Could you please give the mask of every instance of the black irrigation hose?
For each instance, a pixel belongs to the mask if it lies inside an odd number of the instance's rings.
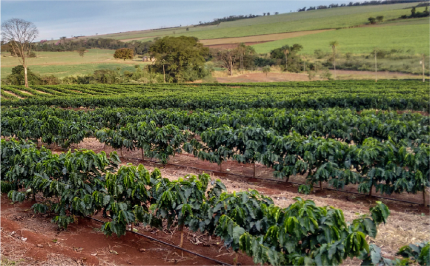
[[[127,230],[127,231],[149,239],[169,246],[189,253],[206,259],[213,261],[219,264],[229,266],[233,266],[231,265],[215,259],[210,258],[194,252],[180,247],[163,241],[146,235],[135,232],[131,230]],[[88,218],[96,221],[102,223],[106,223],[103,221],[89,216],[85,216]]]
[[[281,181],[268,178],[264,178],[252,177],[238,174],[221,172],[216,170],[204,169],[199,168],[190,166],[181,165],[179,164],[167,163],[167,165],[171,165],[180,167],[185,168],[185,167],[198,170],[205,171],[216,172],[247,178],[253,178],[261,180],[270,181],[280,183],[285,183],[285,181]],[[372,197],[384,199],[394,201],[412,204],[422,205],[422,203],[420,203],[390,198],[380,196],[376,196],[372,195]],[[350,194],[361,195],[365,196],[367,194],[364,194],[356,192],[350,192],[329,188],[324,188],[324,189]],[[121,158],[128,159],[138,160],[142,161],[143,160],[141,158],[134,158],[124,157],[124,156]],[[289,181],[289,183],[301,185],[305,183],[301,183]],[[147,161],[155,163],[160,163],[160,162],[152,160],[144,160],[143,161]],[[430,204],[425,206],[430,207]]]

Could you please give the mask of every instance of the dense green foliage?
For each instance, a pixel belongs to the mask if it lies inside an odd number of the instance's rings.
[[[349,184],[358,184],[359,192],[368,193],[375,187],[381,194],[388,194],[405,192],[416,193],[430,185],[428,159],[430,155],[429,118],[418,114],[398,114],[394,112],[363,111],[359,114],[353,110],[332,109],[316,110],[258,109],[235,110],[223,109],[185,111],[177,109],[160,110],[125,108],[104,108],[86,112],[40,107],[3,110],[2,135],[8,137],[13,136],[23,139],[41,140],[48,144],[55,143],[65,148],[74,143],[79,144],[85,137],[94,136],[100,141],[114,148],[131,150],[142,149],[142,156],[159,159],[162,163],[166,163],[171,155],[185,151],[201,159],[219,164],[227,160],[234,160],[240,163],[253,163],[258,162],[274,169],[274,176],[287,179],[293,175],[306,173],[308,188],[302,187],[302,191],[310,191],[314,184],[320,182],[328,182],[332,187],[341,188]]]
[[[123,166],[116,170],[120,161],[114,152],[108,158],[104,152],[99,154],[86,150],[65,153],[57,155],[44,148],[37,149],[33,143],[1,140],[1,183],[9,184],[15,188],[7,193],[12,201],[23,201],[36,193],[42,193],[46,200],[35,203],[32,207],[35,213],[54,213],[53,221],[61,228],[65,228],[80,216],[87,216],[99,211],[112,219],[101,227],[104,234],[121,236],[125,234],[127,226],[137,221],[158,228],[164,224],[168,226],[186,226],[191,230],[204,232],[221,237],[227,247],[231,247],[235,251],[240,250],[253,257],[256,263],[276,265],[301,265],[305,262],[314,265],[339,265],[347,257],[356,257],[370,252],[365,236],[376,237],[378,224],[385,223],[390,212],[384,204],[377,202],[375,207],[370,208],[370,215],[364,215],[347,224],[344,218],[342,210],[331,207],[317,207],[314,202],[297,198],[295,203],[284,209],[274,205],[272,199],[264,196],[253,190],[242,192],[227,193],[223,184],[218,180],[210,182],[209,175],[189,176],[172,181],[162,178],[157,168],[151,174],[142,166]]]
[[[121,48],[116,50],[113,56],[116,59],[124,59],[124,62],[127,59],[133,59],[134,55],[133,50],[128,48]]]
[[[168,77],[167,81],[180,82],[197,80],[202,78],[208,74],[204,67],[205,59],[208,55],[209,50],[200,43],[199,43],[197,38],[181,36],[182,37],[166,37],[156,40],[149,50],[150,54],[156,59],[156,63],[153,67],[158,73],[163,74],[165,73]]]
[[[33,45],[33,49],[36,51],[48,51],[46,52],[54,51],[58,52],[73,51],[81,49],[92,49],[96,48],[107,49],[115,49],[127,48],[132,49],[135,54],[143,54],[148,52],[149,48],[152,44],[152,41],[143,42],[137,41],[125,42],[113,39],[105,38],[72,39],[63,38],[56,42],[49,42],[46,40],[41,40],[40,42]]]
[[[191,110],[199,108],[208,109],[218,108],[227,106],[231,109],[262,108],[312,108],[316,109],[332,107],[352,108],[359,110],[372,108],[386,110],[406,110],[404,109],[427,111],[429,107],[428,85],[419,81],[394,81],[383,81],[376,83],[372,81],[337,81],[303,82],[273,83],[245,84],[192,84],[174,85],[170,84],[148,85],[84,85],[32,86],[32,89],[47,92],[49,95],[28,95],[22,92],[21,100],[8,96],[2,99],[2,106],[50,105],[65,107],[116,107],[163,108],[180,108]],[[3,91],[26,91],[24,87],[2,86]]]
[[[116,149],[141,150],[143,158],[155,158],[164,164],[175,154],[186,152],[200,159],[219,164],[229,159],[244,164],[260,163],[273,169],[275,177],[287,179],[300,173],[307,180],[298,190],[308,194],[315,184],[325,182],[336,189],[354,183],[360,193],[371,193],[372,189],[382,194],[423,192],[430,184],[430,148],[429,117],[420,113],[407,111],[412,109],[428,112],[429,102],[426,84],[416,81],[338,82],[237,84],[120,85],[42,86],[2,86],[1,135],[11,140],[1,142],[1,191],[14,201],[22,201],[42,192],[46,200],[33,205],[34,212],[54,214],[53,222],[64,228],[79,216],[87,216],[99,211],[111,219],[103,225],[102,230],[107,235],[124,235],[128,225],[138,221],[154,227],[177,226],[182,236],[184,227],[221,237],[227,247],[251,255],[256,263],[279,265],[339,265],[346,257],[358,257],[367,265],[403,263],[407,260],[389,261],[379,255],[377,246],[367,244],[366,236],[376,237],[378,223],[385,223],[389,212],[385,205],[379,203],[370,209],[370,215],[362,215],[347,225],[341,210],[317,206],[312,202],[297,198],[295,203],[284,209],[274,206],[272,200],[254,191],[227,193],[223,184],[218,180],[211,181],[208,175],[189,176],[173,181],[161,177],[159,170],[148,172],[142,165],[118,167],[120,162],[116,152],[108,155],[87,150],[55,154],[45,147],[38,148],[26,140],[41,141],[45,144],[56,144],[66,149],[90,136]],[[405,247],[398,253],[422,264],[427,258],[422,254],[429,247],[421,245]],[[90,107],[95,109],[75,110],[57,107]]]

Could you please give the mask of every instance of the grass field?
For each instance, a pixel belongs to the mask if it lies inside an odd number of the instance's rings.
[[[368,17],[382,15],[384,16],[386,20],[397,18],[402,15],[410,15],[410,9],[404,9],[415,5],[418,3],[412,3],[408,4],[383,5],[375,6],[344,7],[331,9],[289,13],[255,18],[222,23],[218,26],[216,25],[196,27],[189,27],[189,31],[186,31],[186,27],[160,30],[156,30],[137,32],[127,32],[104,35],[98,35],[98,37],[106,37],[120,40],[129,39],[150,38],[171,35],[179,35],[194,36],[200,39],[208,39],[234,37],[240,37],[256,35],[323,29],[348,27],[352,26],[361,25],[368,22]],[[420,7],[417,11],[422,11]]]
[[[385,24],[377,26],[345,29],[330,31],[292,38],[259,44],[253,46],[258,53],[267,53],[274,49],[282,46],[286,44],[293,44],[297,43],[303,45],[302,54],[313,54],[314,50],[319,49],[328,52],[332,51],[329,42],[337,40],[340,43],[338,49],[340,53],[350,52],[356,54],[366,54],[371,52],[375,47],[381,49],[385,50],[394,48],[398,49],[402,49],[406,52],[409,48],[411,53],[428,53],[429,41],[429,28],[428,18],[414,19],[414,21],[406,21],[402,23]]]
[[[80,57],[77,52],[37,52],[37,58],[29,58],[29,67],[34,72],[43,75],[54,75],[61,78],[66,76],[92,74],[95,70],[102,69],[109,69],[114,70],[119,66],[123,71],[128,70],[134,70],[134,65],[138,64],[143,65],[148,64],[141,61],[137,58],[133,60],[117,60],[113,58],[114,50],[94,49],[90,49],[85,53],[84,57]],[[10,74],[12,68],[19,64],[18,58],[9,56],[2,57],[1,68],[1,76],[3,78]]]

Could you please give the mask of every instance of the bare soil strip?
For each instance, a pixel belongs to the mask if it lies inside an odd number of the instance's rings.
[[[5,90],[6,93],[7,91],[7,93],[20,99],[22,99],[24,98],[12,92]]]
[[[326,29],[322,30],[302,31],[296,32],[292,32],[272,34],[258,35],[242,37],[231,38],[209,39],[199,40],[206,46],[224,44],[228,44],[249,43],[255,43],[272,41],[290,38],[298,37],[327,31],[331,31],[335,29]]]
[[[30,96],[35,96],[33,94],[27,91],[19,90],[21,92],[29,95]]]

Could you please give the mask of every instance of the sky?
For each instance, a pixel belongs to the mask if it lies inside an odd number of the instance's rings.
[[[347,3],[351,1],[335,1],[317,0],[309,1],[297,0],[293,1],[287,0],[272,1],[240,0],[232,0],[228,1],[214,0],[184,1],[180,0],[166,1],[148,1],[140,0],[128,1],[124,0],[110,1],[99,0],[95,1],[85,1],[81,0],[69,1],[58,0],[52,1],[39,1],[1,0],[1,22],[5,21],[11,18],[18,18],[33,22],[39,30],[38,40],[45,40],[58,39],[63,36],[69,37],[74,36],[102,34],[167,27],[196,24],[200,21],[206,22],[214,19],[231,15],[246,15],[250,14],[259,15],[268,12],[273,14],[277,12],[282,13],[295,12],[298,8],[321,5],[328,5],[332,3]]]

